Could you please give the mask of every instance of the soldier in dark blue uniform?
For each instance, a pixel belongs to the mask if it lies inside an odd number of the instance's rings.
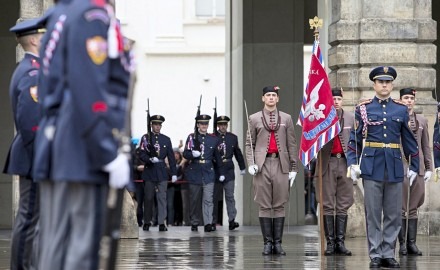
[[[43,39],[40,53],[41,57],[41,66],[39,76],[39,85],[42,110],[42,117],[36,139],[34,175],[35,179],[41,181],[41,208],[42,246],[39,269],[97,269],[99,260],[98,254],[105,216],[107,194],[109,185],[113,188],[121,188],[128,184],[130,179],[130,167],[126,155],[118,152],[117,132],[123,128],[127,101],[128,86],[132,69],[128,43],[124,42],[116,19],[113,15],[112,7],[102,0],[59,0],[56,5],[47,25],[47,33]]]
[[[199,132],[198,136],[195,138],[194,134],[190,134],[187,138],[183,155],[189,162],[185,172],[186,179],[189,181],[190,195],[190,213],[191,231],[197,231],[200,222],[197,213],[197,209],[202,203],[203,220],[205,232],[212,232],[213,198],[215,176],[213,161],[217,162],[219,171],[219,180],[224,182],[225,178],[223,171],[223,166],[220,154],[218,150],[220,143],[219,139],[214,135],[207,133],[210,117],[209,115],[203,114],[196,117],[197,125]],[[200,144],[200,149],[195,149],[196,144],[194,140],[198,140]]]
[[[235,219],[237,212],[235,205],[234,193],[235,183],[235,173],[234,171],[235,167],[232,159],[234,155],[241,171],[241,176],[246,173],[246,167],[243,155],[238,143],[238,139],[236,135],[228,131],[227,133],[228,123],[231,119],[227,116],[219,116],[217,119],[218,130],[216,132],[216,136],[221,140],[218,149],[221,155],[222,164],[224,168],[225,177],[224,182],[216,179],[214,189],[214,201],[213,220],[212,229],[216,230],[217,215],[218,207],[218,201],[221,201],[224,189],[229,225],[229,231],[239,227],[239,223],[235,221]],[[217,170],[217,176],[219,176]]]
[[[133,168],[133,177],[135,188],[135,196],[137,204],[136,215],[139,228],[143,226],[143,214],[144,210],[143,206],[144,198],[144,182],[142,179],[142,173],[144,169],[144,162],[140,158],[140,146],[138,138],[132,138],[133,149],[133,154],[132,158]]]
[[[395,245],[401,226],[401,220],[400,215],[402,207],[402,183],[404,176],[403,158],[400,151],[401,145],[406,159],[411,158],[411,163],[408,170],[408,178],[415,178],[419,169],[419,161],[417,143],[408,125],[409,119],[407,107],[398,100],[391,99],[390,95],[393,88],[393,81],[396,77],[397,73],[394,68],[381,66],[373,69],[369,76],[376,94],[374,98],[361,103],[356,109],[355,118],[355,128],[350,134],[348,157],[347,163],[350,168],[351,178],[355,181],[362,177],[364,188],[364,200],[365,206],[370,264],[370,268],[378,268],[382,267],[399,268],[399,264],[395,259]]]
[[[145,163],[145,166],[142,174],[142,178],[144,181],[144,221],[143,230],[148,232],[153,215],[154,196],[156,192],[158,206],[157,204],[159,231],[167,231],[167,228],[164,223],[167,216],[167,181],[169,180],[167,168],[165,161],[167,157],[170,168],[173,183],[177,181],[177,175],[176,162],[170,138],[164,134],[160,133],[162,124],[166,119],[160,115],[153,115],[151,118],[152,133],[151,131],[151,140],[146,133],[141,139],[140,156],[141,160]]]
[[[433,144],[433,154],[434,158],[435,176],[437,182],[439,178],[440,180],[440,123],[439,125],[440,119],[440,103],[438,103],[437,108],[437,116],[434,127]]]
[[[24,57],[17,66],[12,77],[9,90],[10,100],[13,112],[16,134],[10,148],[3,172],[7,174],[15,175],[19,175],[19,206],[12,232],[11,243],[11,269],[28,269],[31,267],[36,267],[36,251],[33,247],[34,239],[37,239],[37,224],[39,217],[39,206],[38,185],[32,179],[33,152],[35,135],[38,128],[39,114],[37,83],[38,70],[40,66],[38,61],[39,57],[38,51],[40,46],[40,41],[46,30],[45,23],[47,16],[43,17],[24,21],[16,25],[9,30],[15,33],[17,40],[25,52]]]

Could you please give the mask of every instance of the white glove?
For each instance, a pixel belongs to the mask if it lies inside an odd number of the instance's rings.
[[[289,172],[289,173],[288,177],[290,182],[290,186],[291,188],[295,180],[297,173],[298,172],[296,172],[292,171],[294,172]]]
[[[350,168],[350,174],[351,178],[353,181],[354,182],[358,181],[360,178],[361,173],[360,166],[358,165],[351,165]]]
[[[240,175],[245,175],[246,174],[246,170],[244,169],[240,171]]]
[[[225,180],[225,176],[223,175],[222,174],[219,178],[219,181],[222,182]]]
[[[424,179],[425,183],[429,182],[432,176],[432,171],[426,171],[424,177]]]
[[[412,186],[413,183],[416,178],[417,174],[417,173],[413,171],[408,168],[407,175],[408,178],[410,182],[410,186]]]
[[[254,165],[250,165],[248,169],[248,172],[253,176],[255,176],[258,172],[258,167],[255,163]]]
[[[175,175],[173,175],[171,180],[173,184],[174,183],[177,181],[177,176]]]
[[[435,168],[435,180],[437,183],[438,179],[440,179],[440,167],[436,167],[438,168]]]
[[[160,160],[156,157],[152,157],[151,159],[150,157],[150,162],[154,163],[158,163]]]
[[[130,168],[128,160],[125,154],[120,153],[114,160],[104,166],[103,169],[105,172],[109,173],[109,185],[114,188],[122,188],[126,186],[129,182],[130,180]]]
[[[201,152],[196,150],[192,150],[192,154],[194,158],[196,158],[200,156],[201,154]]]

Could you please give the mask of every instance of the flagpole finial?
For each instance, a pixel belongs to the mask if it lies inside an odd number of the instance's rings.
[[[313,19],[309,19],[310,29],[314,29],[314,32],[315,40],[318,39],[319,35],[319,31],[318,28],[322,28],[323,24],[323,20],[318,18],[316,15]]]

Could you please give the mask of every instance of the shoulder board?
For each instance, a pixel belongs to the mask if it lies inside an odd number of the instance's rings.
[[[210,133],[207,135],[209,135],[213,137],[217,137],[215,133]]]
[[[366,100],[365,100],[359,103],[358,103],[357,107],[358,106],[369,104],[372,102],[372,99],[368,99]]]
[[[108,14],[104,9],[100,8],[92,8],[84,13],[84,16],[87,21],[93,21],[97,20],[101,21],[106,24],[108,24],[110,23],[110,19]]]
[[[392,99],[395,103],[401,105],[406,106],[403,102],[398,99]]]
[[[29,70],[28,75],[31,77],[38,75],[38,70],[35,69],[30,71]]]

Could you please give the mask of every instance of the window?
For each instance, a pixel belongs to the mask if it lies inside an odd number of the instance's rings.
[[[225,15],[225,11],[226,5],[225,0],[196,0],[196,16],[203,17],[224,17]]]

